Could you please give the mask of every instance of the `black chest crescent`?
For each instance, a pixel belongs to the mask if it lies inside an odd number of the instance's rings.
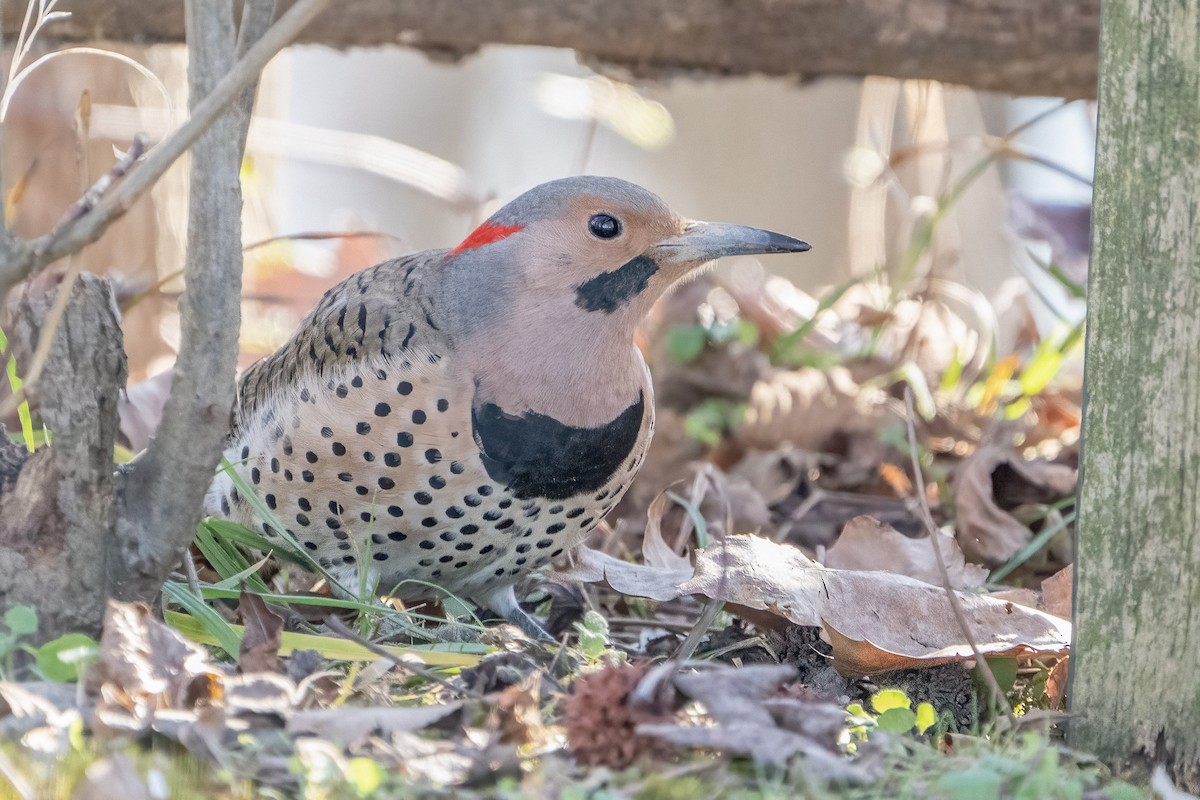
[[[631,453],[639,438],[645,411],[644,393],[640,391],[638,400],[609,422],[597,427],[578,427],[567,425],[551,417],[531,412],[520,415],[507,414],[492,402],[478,405],[472,409],[473,434],[488,475],[498,483],[506,484],[513,495],[520,499],[539,497],[551,499],[563,499],[602,488]]]

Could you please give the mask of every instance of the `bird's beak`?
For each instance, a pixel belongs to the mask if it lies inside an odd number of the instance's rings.
[[[724,223],[690,222],[682,234],[662,241],[654,247],[654,259],[662,265],[673,264],[700,263],[726,256],[802,252],[810,250],[810,244],[792,237],[756,228]]]

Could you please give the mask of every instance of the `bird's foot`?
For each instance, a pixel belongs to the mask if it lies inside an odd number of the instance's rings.
[[[557,642],[535,619],[521,608],[517,600],[513,586],[507,586],[477,598],[479,603],[519,629],[532,640],[549,643]]]

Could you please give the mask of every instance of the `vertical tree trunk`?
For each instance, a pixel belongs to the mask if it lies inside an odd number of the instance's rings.
[[[1082,482],[1080,508],[1072,712],[1086,716],[1072,723],[1073,743],[1126,767],[1166,761],[1176,779],[1194,791],[1200,786],[1200,33],[1200,0],[1104,0],[1099,81],[1100,117],[1095,190],[1094,243],[1089,292]]]

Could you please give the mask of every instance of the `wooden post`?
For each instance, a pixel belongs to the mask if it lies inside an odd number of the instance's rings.
[[[1139,768],[1166,762],[1175,779],[1194,792],[1200,787],[1200,0],[1103,0],[1100,55],[1099,130],[1087,340],[1084,419],[1071,712],[1086,716],[1071,723],[1072,744],[1124,767]]]

